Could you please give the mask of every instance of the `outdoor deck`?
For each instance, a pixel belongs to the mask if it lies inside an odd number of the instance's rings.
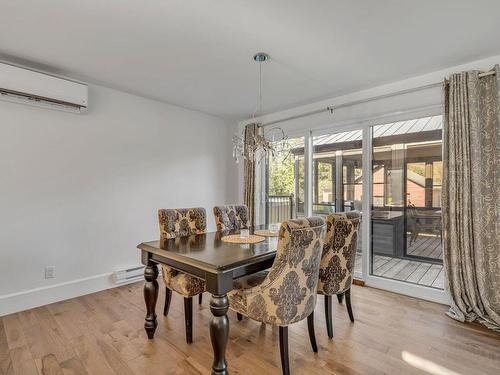
[[[375,275],[432,287],[436,288],[443,289],[444,285],[444,272],[442,264],[435,264],[417,260],[394,258],[389,256],[375,255],[373,261],[373,274]],[[441,239],[437,237],[422,235],[410,245],[408,241],[408,254],[415,256],[420,256],[438,259],[442,259],[442,254]],[[361,253],[358,252],[356,256],[355,270],[361,273],[361,263],[362,265]]]
[[[415,241],[411,245],[408,239],[407,243],[408,255],[418,256],[436,259],[442,259],[442,253],[441,238],[436,236],[430,235],[419,235]]]

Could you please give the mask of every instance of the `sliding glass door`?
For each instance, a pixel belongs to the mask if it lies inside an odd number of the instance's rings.
[[[331,213],[355,210],[362,212],[362,222],[358,238],[355,266],[355,276],[374,286],[440,302],[446,301],[443,289],[445,276],[442,262],[441,195],[442,173],[442,116],[413,117],[403,121],[378,123],[373,120],[364,124],[354,124],[342,130],[307,131],[304,136],[292,138],[290,150],[272,155],[267,159],[266,190],[266,223],[281,222],[290,218],[311,215],[327,215]]]
[[[371,275],[437,288],[443,288],[444,273],[442,263],[441,228],[442,128],[441,115],[379,125],[372,127],[372,192],[371,231]]]

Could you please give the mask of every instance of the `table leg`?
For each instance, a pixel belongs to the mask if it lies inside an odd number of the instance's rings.
[[[229,332],[229,321],[227,315],[229,304],[228,298],[226,294],[217,295],[213,293],[210,303],[210,309],[213,315],[210,325],[210,333],[214,355],[212,370],[212,375],[228,375],[227,364],[225,357],[225,353]]]
[[[158,269],[156,263],[149,261],[144,271],[144,276],[146,281],[144,287],[144,296],[147,312],[145,319],[145,323],[144,327],[146,331],[147,335],[149,339],[153,339],[154,334],[157,326],[157,322],[155,309],[158,296],[158,291],[159,289],[157,280],[158,274]]]

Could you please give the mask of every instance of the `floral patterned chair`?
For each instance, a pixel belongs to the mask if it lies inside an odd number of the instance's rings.
[[[327,229],[326,237],[322,253],[321,264],[319,274],[318,293],[325,295],[325,317],[329,339],[333,337],[332,304],[332,296],[336,294],[340,304],[345,294],[347,309],[351,322],[354,322],[351,303],[350,289],[352,283],[355,260],[358,231],[361,219],[361,214],[357,211],[351,211],[347,212],[331,214],[326,217]]]
[[[246,205],[226,205],[224,206],[215,206],[213,210],[216,224],[218,231],[235,230],[242,228],[247,228],[248,216],[248,209]]]
[[[288,345],[288,326],[307,318],[310,339],[313,351],[318,352],[314,332],[314,321],[313,314],[316,302],[318,277],[325,230],[324,219],[317,217],[311,217],[283,222],[280,229],[276,258],[269,272],[253,275],[235,281],[234,290],[228,293],[230,308],[235,311],[254,320],[279,327],[279,338],[282,369],[284,374],[289,374]]]
[[[186,340],[188,344],[192,343],[192,297],[199,294],[199,303],[202,304],[202,294],[205,290],[205,285],[204,280],[176,270],[168,265],[162,264],[162,273],[166,288],[166,296],[163,315],[167,317],[169,309],[173,290],[184,297],[185,322]],[[206,212],[204,208],[189,208],[185,209],[160,209],[158,212],[161,240],[176,239],[206,232]]]

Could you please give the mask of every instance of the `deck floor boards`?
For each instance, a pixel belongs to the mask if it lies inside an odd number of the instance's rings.
[[[407,253],[413,256],[420,256],[432,258],[437,259],[442,259],[442,253],[441,238],[436,236],[428,235],[419,235],[415,241],[410,244],[410,240],[408,237],[407,244]]]
[[[388,256],[375,254],[373,260],[373,275],[380,276],[407,282],[443,289],[444,285],[444,273],[442,264],[436,264],[417,259],[405,259],[395,258]],[[429,235],[419,235],[411,245],[408,239],[407,253],[414,257],[419,257],[430,258],[436,260],[442,260],[442,253],[441,238]],[[359,251],[356,256],[355,271],[361,273],[361,269],[362,257]]]

